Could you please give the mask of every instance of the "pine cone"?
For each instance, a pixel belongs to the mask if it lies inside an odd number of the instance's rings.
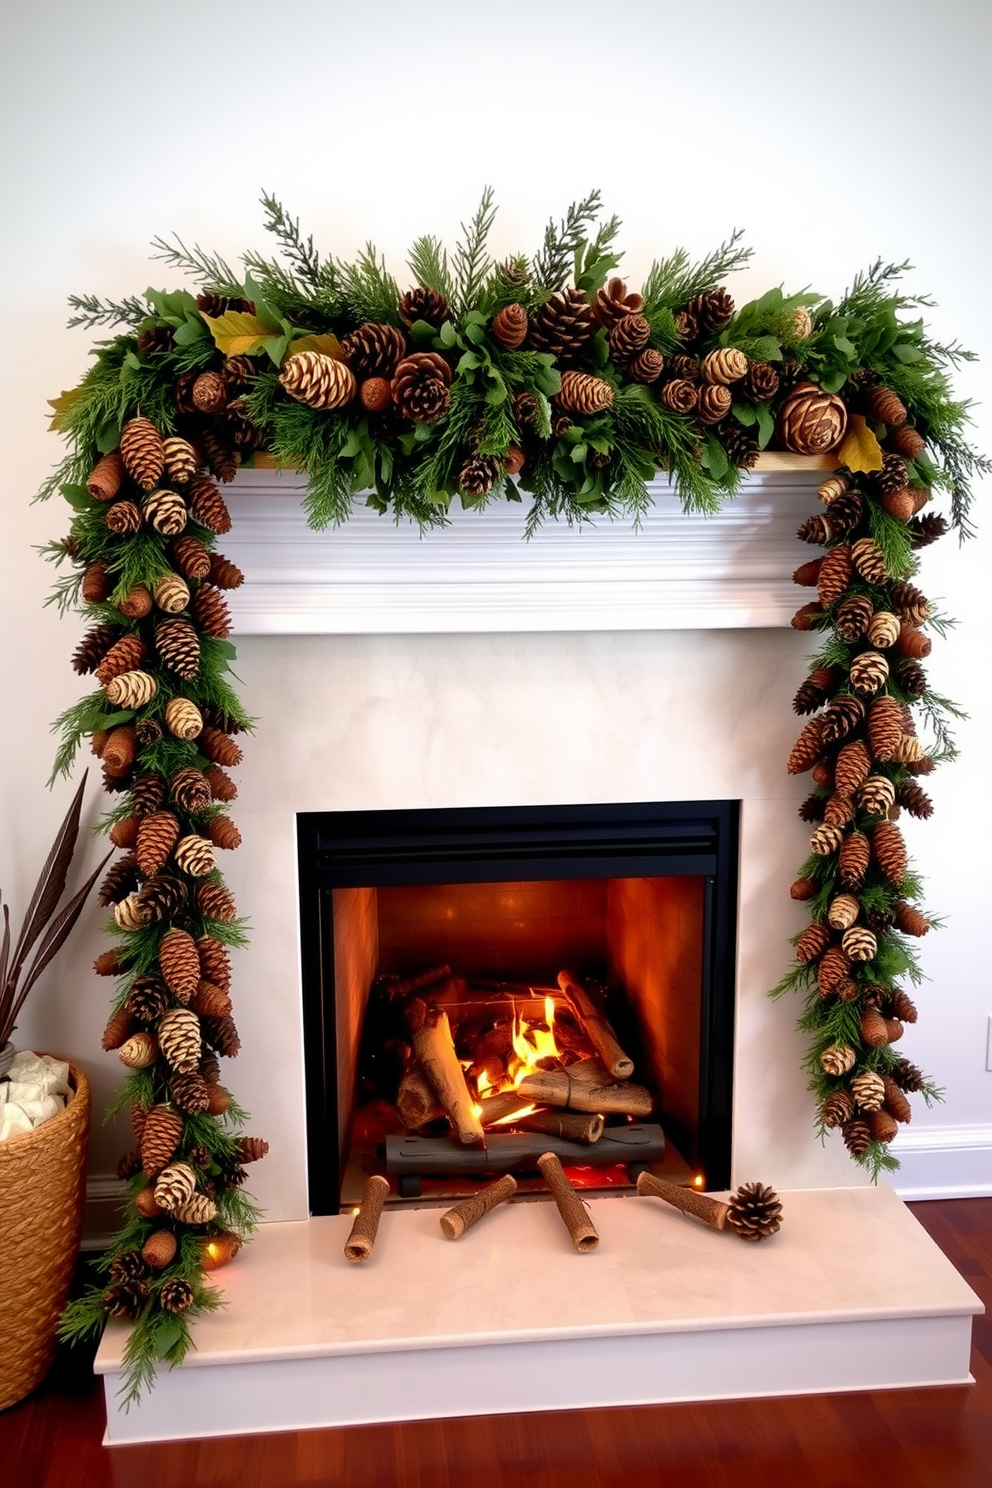
[[[146,717],[136,721],[135,728],[135,733],[138,744],[147,747],[160,741],[163,736],[162,728],[155,719]]]
[[[880,584],[884,582],[888,572],[884,555],[873,537],[862,537],[852,544],[852,557],[856,568],[863,579],[872,584]]]
[[[110,502],[120,493],[123,483],[125,471],[120,451],[116,450],[102,456],[97,462],[90,474],[86,484],[88,493],[93,499],[103,502]]]
[[[896,905],[895,918],[895,927],[903,933],[916,937],[922,937],[927,933],[930,927],[930,922],[911,904],[901,901]],[[901,1017],[897,1012],[896,1016]]]
[[[108,529],[119,536],[128,536],[136,534],[141,528],[143,516],[142,510],[132,502],[128,500],[114,502],[106,511],[105,519]]]
[[[197,948],[200,958],[202,976],[225,992],[229,991],[231,984],[231,969],[229,956],[222,942],[211,936],[203,935],[197,941]]]
[[[774,1191],[769,1186],[756,1182],[741,1184],[730,1197],[727,1224],[742,1239],[759,1241],[774,1235],[781,1226],[782,1205]]]
[[[850,1097],[845,1091],[837,1090],[826,1097],[821,1108],[821,1119],[824,1125],[831,1128],[836,1128],[842,1126],[854,1116],[854,1105]]]
[[[627,363],[647,347],[651,332],[649,323],[643,315],[637,313],[620,317],[607,332],[611,358],[621,366]]]
[[[139,669],[146,656],[145,644],[137,633],[127,633],[112,643],[95,669],[96,679],[104,685],[115,677]],[[113,635],[117,633],[113,626],[101,627]]]
[[[854,644],[866,634],[873,615],[873,608],[870,600],[864,595],[852,594],[842,600],[834,617],[834,624],[842,638]]]
[[[71,664],[75,672],[79,675],[96,672],[119,638],[125,639],[117,626],[104,623],[91,628],[80,641],[73,656]],[[131,666],[125,666],[120,669],[127,670]]]
[[[829,506],[829,519],[835,532],[850,532],[862,522],[864,515],[864,499],[857,491],[851,491],[835,499]]]
[[[700,329],[699,324],[694,315],[686,307],[674,312],[673,318],[676,333],[685,344],[693,343],[700,335]]]
[[[885,453],[881,470],[875,476],[875,481],[880,492],[884,494],[907,488],[909,479],[909,472],[905,460],[898,453]]]
[[[201,914],[207,919],[212,919],[223,922],[230,922],[237,918],[236,905],[229,891],[221,884],[209,880],[198,885],[196,889],[196,898]]]
[[[816,764],[822,750],[823,731],[821,718],[812,718],[805,725],[790,754],[787,764],[787,773],[792,774],[800,774],[810,769]]]
[[[197,454],[192,444],[187,440],[179,436],[170,436],[163,439],[164,473],[168,479],[185,486],[192,478],[197,469]]]
[[[871,1141],[871,1132],[867,1122],[859,1117],[845,1123],[842,1128],[844,1141],[853,1158],[860,1158],[865,1156],[869,1150]]]
[[[172,734],[181,739],[189,741],[198,737],[203,729],[202,717],[192,700],[181,697],[174,697],[166,704],[163,716],[166,726]]]
[[[862,740],[851,740],[842,746],[838,753],[835,766],[836,782],[838,787],[851,795],[862,786],[870,771],[871,759],[867,748]]]
[[[643,306],[643,297],[637,293],[627,293],[624,281],[619,278],[612,278],[597,294],[593,312],[595,318],[599,324],[608,329],[626,316],[639,313]]]
[[[708,383],[699,387],[697,397],[697,414],[702,424],[709,426],[717,424],[729,414],[732,406],[732,394],[727,386]]]
[[[927,794],[913,781],[907,781],[896,790],[896,802],[907,809],[913,816],[919,819],[929,819],[933,812],[933,803]]]
[[[155,644],[160,662],[184,681],[197,676],[200,663],[200,649],[199,640],[194,627],[186,618],[174,617],[155,626]]]
[[[173,799],[180,808],[189,814],[196,814],[205,810],[211,803],[211,792],[203,772],[195,766],[188,766],[180,769],[172,776],[169,787]]]
[[[755,403],[766,402],[775,397],[779,390],[779,376],[772,364],[765,362],[750,363],[744,380],[743,391],[748,400]]]
[[[206,475],[196,474],[189,486],[190,513],[198,523],[216,534],[222,534],[228,532],[231,526],[231,517],[223,497],[213,480]]]
[[[142,1169],[148,1178],[157,1178],[171,1161],[183,1136],[184,1124],[183,1117],[169,1106],[156,1105],[146,1114],[140,1138]]]
[[[206,827],[206,834],[213,846],[223,850],[234,850],[241,846],[242,840],[241,834],[229,817],[219,815],[211,818]]]
[[[848,694],[838,694],[828,705],[821,717],[823,744],[828,745],[838,743],[847,738],[863,721],[865,714],[864,704],[857,698]]]
[[[719,287],[699,294],[687,300],[685,308],[695,320],[702,334],[708,336],[716,335],[728,325],[734,314],[734,301],[724,287]]]
[[[158,872],[166,863],[179,837],[180,827],[178,819],[169,811],[160,811],[143,815],[139,823],[135,853],[136,862],[143,877],[148,878]]]
[[[211,845],[209,840],[197,834],[188,834],[179,840],[175,848],[175,860],[179,868],[191,877],[202,878],[215,870],[215,862]]]
[[[915,460],[923,453],[926,447],[926,441],[917,429],[908,425],[904,426],[890,434],[888,442],[894,452],[906,459]]]
[[[215,728],[204,726],[199,735],[198,741],[200,749],[213,763],[229,767],[237,767],[243,761],[243,751],[227,734]]]
[[[835,791],[825,804],[823,819],[828,825],[843,827],[852,821],[855,811],[854,801],[851,796],[842,791]]]
[[[125,1004],[112,1013],[105,1027],[101,1041],[101,1047],[107,1052],[119,1049],[131,1035],[134,1029],[130,1008]]]
[[[665,358],[659,350],[648,346],[631,359],[626,366],[627,375],[632,381],[646,385],[654,383],[660,377],[665,365]]]
[[[144,975],[136,978],[128,994],[126,1007],[138,1022],[153,1025],[170,1004],[169,990],[159,978],[153,975]]]
[[[121,725],[110,730],[101,755],[106,773],[117,780],[130,775],[135,759],[137,744],[136,733],[132,725]],[[132,677],[145,674],[128,673],[127,676]]]
[[[229,609],[221,591],[210,584],[203,583],[192,600],[191,610],[197,624],[203,632],[212,637],[222,639],[230,635],[233,623]]]
[[[846,431],[847,423],[847,408],[838,396],[827,393],[818,385],[801,381],[789,392],[781,406],[776,425],[777,438],[784,448],[795,453],[809,455],[825,453],[838,447]]]
[[[185,532],[173,539],[170,545],[170,555],[180,571],[189,579],[202,580],[210,574],[211,566],[211,555],[206,547],[196,538]]]
[[[796,692],[793,702],[793,710],[800,715],[814,712],[821,708],[827,700],[830,690],[836,683],[838,675],[834,668],[821,667],[814,670]]]
[[[874,959],[878,948],[875,934],[868,928],[857,925],[853,925],[842,934],[842,947],[853,962],[866,962]]]
[[[700,372],[704,381],[715,384],[728,385],[734,384],[746,376],[750,364],[745,354],[736,348],[720,347],[710,352],[701,359]]]
[[[850,669],[850,679],[852,687],[858,692],[867,695],[875,694],[885,685],[889,674],[888,662],[882,653],[869,649],[855,657],[852,661]]]
[[[208,572],[211,583],[219,589],[226,590],[232,590],[241,586],[244,582],[244,575],[240,568],[222,555],[215,553],[209,555],[209,563]],[[207,574],[202,574],[198,577],[207,577]]]
[[[803,821],[809,823],[821,822],[824,818],[825,802],[821,796],[811,793],[798,808],[798,814]]]
[[[399,363],[391,383],[392,398],[401,416],[415,423],[434,423],[447,412],[450,398],[449,389],[452,374],[447,362],[437,352],[412,353]]]
[[[903,719],[900,706],[894,698],[884,695],[873,701],[868,711],[867,727],[869,744],[876,759],[882,761],[891,760],[897,749],[903,733]]]
[[[868,839],[863,833],[853,832],[846,837],[840,848],[838,862],[838,877],[841,884],[845,889],[854,890],[861,888],[870,860],[870,844]]]
[[[590,374],[574,371],[568,371],[563,374],[557,401],[567,411],[583,415],[592,415],[612,405],[614,396],[612,387],[603,380]]]
[[[130,1036],[119,1048],[118,1055],[121,1062],[129,1069],[146,1069],[151,1067],[158,1057],[159,1049],[155,1037],[146,1031],[138,1031]],[[138,923],[117,919],[122,929],[132,929],[141,928]]]
[[[149,1303],[150,1292],[146,1282],[139,1280],[119,1282],[103,1292],[101,1300],[104,1310],[113,1318],[122,1320],[133,1321],[142,1315]]]
[[[844,837],[843,828],[825,823],[814,831],[810,839],[810,848],[812,852],[820,856],[827,856],[839,850]]]
[[[160,1171],[154,1189],[155,1199],[162,1209],[170,1212],[190,1198],[195,1190],[196,1177],[192,1168],[185,1162],[171,1163]]]
[[[140,882],[137,861],[133,854],[129,854],[111,865],[98,890],[97,897],[101,906],[108,907],[136,890]]]
[[[106,564],[98,559],[88,565],[84,572],[81,587],[81,599],[88,604],[99,604],[107,600],[112,588]]]
[[[817,890],[817,886],[815,882],[809,879],[797,879],[790,887],[790,898],[798,902],[804,902],[813,897]]]
[[[437,329],[451,316],[450,307],[444,295],[435,289],[427,287],[417,287],[407,292],[400,301],[399,310],[400,319],[409,329],[418,319]]]
[[[931,610],[929,601],[915,586],[907,581],[898,581],[892,585],[891,598],[893,608],[902,619],[912,626],[920,626],[930,618]]]
[[[220,1078],[220,1067],[218,1059],[212,1052],[207,1051],[201,1058],[199,1071],[209,1086],[216,1086]]]
[[[170,1098],[178,1109],[189,1114],[198,1114],[206,1111],[208,1104],[208,1087],[200,1074],[195,1072],[174,1075],[169,1085]]]
[[[530,322],[527,343],[533,349],[550,353],[560,360],[570,360],[582,349],[596,330],[596,319],[584,293],[573,287],[554,294],[533,313]]]
[[[692,413],[697,407],[699,395],[699,388],[697,384],[684,379],[670,378],[660,385],[659,392],[659,401],[663,407],[673,412],[685,414]]]
[[[918,1017],[918,1012],[914,1002],[903,989],[897,987],[892,989],[888,997],[887,1010],[888,1016],[896,1019],[903,1023],[916,1024]]]
[[[228,1016],[232,1011],[232,1000],[229,994],[205,979],[201,979],[189,1006],[202,1018],[220,1018]]]
[[[182,532],[186,526],[188,515],[186,502],[180,494],[166,488],[158,488],[151,491],[144,499],[142,509],[145,522],[163,536],[173,537]]]
[[[897,1122],[906,1123],[911,1122],[912,1110],[910,1103],[897,1083],[889,1076],[882,1076],[886,1094],[882,1108]]]
[[[853,569],[851,550],[848,545],[842,544],[828,550],[821,563],[817,580],[817,593],[822,607],[828,608],[839,600],[846,592],[850,582]]]
[[[872,616],[867,629],[867,637],[871,644],[881,650],[888,649],[894,645],[899,635],[900,623],[897,617],[889,611],[882,610],[875,612]]]
[[[109,1270],[109,1275],[112,1282],[117,1283],[132,1281],[141,1281],[147,1279],[149,1274],[149,1268],[140,1251],[136,1249],[128,1249],[115,1256],[111,1262]]]
[[[237,787],[224,770],[215,765],[211,765],[204,772],[204,776],[214,800],[227,803],[237,798],[238,792]]]
[[[757,442],[750,430],[741,425],[736,419],[729,418],[722,421],[719,427],[719,436],[730,462],[739,469],[751,470],[757,462],[759,451]]]
[[[145,771],[136,775],[131,787],[131,807],[136,815],[143,816],[160,809],[165,797],[165,782],[163,777],[154,772]]]
[[[895,801],[895,788],[890,778],[879,775],[871,775],[866,778],[858,794],[859,804],[869,815],[886,816]]]
[[[182,1278],[175,1278],[164,1283],[158,1293],[159,1304],[163,1311],[176,1315],[180,1315],[189,1309],[194,1299],[194,1292],[190,1284]]]
[[[860,914],[860,904],[854,896],[848,893],[841,893],[834,896],[829,905],[827,915],[828,923],[835,929],[846,930],[854,924]]]
[[[150,420],[142,417],[129,419],[124,425],[121,433],[120,454],[124,467],[133,480],[144,490],[149,491],[156,486],[164,471],[164,451],[162,438],[158,430]]]
[[[196,1014],[186,1008],[174,1008],[166,1011],[159,1020],[158,1029],[159,1044],[163,1055],[176,1073],[192,1073],[196,1071],[201,1051],[201,1034],[200,1021]]]
[[[817,985],[820,996],[826,998],[837,995],[841,985],[849,976],[851,968],[851,961],[842,946],[836,944],[829,947],[820,960],[817,970]],[[839,1073],[843,1071],[828,1069],[827,1073]]]
[[[529,322],[525,307],[517,302],[502,308],[494,317],[491,328],[493,337],[500,346],[507,350],[516,350],[522,346],[527,336]]]
[[[854,1065],[856,1061],[855,1050],[846,1044],[834,1044],[823,1050],[820,1056],[820,1062],[822,1067],[827,1074],[837,1076],[846,1074]]]
[[[920,1069],[906,1059],[899,1059],[890,1071],[895,1084],[903,1090],[913,1093],[923,1090],[926,1080]]]
[[[900,625],[898,638],[896,643],[898,651],[908,659],[918,660],[929,656],[933,645],[925,633],[909,623],[902,621]]]
[[[163,978],[170,991],[182,1003],[188,1003],[199,985],[202,968],[197,944],[189,933],[177,928],[171,928],[161,939],[158,946],[158,959]]]
[[[172,1206],[172,1215],[178,1221],[186,1225],[195,1226],[208,1224],[216,1218],[217,1212],[216,1204],[205,1194],[195,1191],[189,1198]]]
[[[527,392],[520,392],[513,398],[513,414],[518,426],[522,428],[534,423],[538,413],[538,401],[534,394]]]
[[[183,881],[171,876],[159,874],[145,883],[139,892],[138,898],[141,912],[147,917],[146,923],[158,923],[168,920],[172,920],[187,902],[188,892]]]
[[[907,856],[904,842],[898,827],[892,822],[882,822],[871,831],[871,844],[873,853],[880,870],[889,881],[895,884],[901,883],[906,876],[907,868]]]
[[[795,958],[802,964],[811,964],[820,958],[831,942],[831,935],[829,927],[821,921],[814,921],[800,935],[795,947]]]
[[[230,1014],[218,1018],[208,1017],[203,1020],[204,1033],[207,1040],[220,1056],[227,1058],[236,1057],[240,1050],[241,1044],[236,1024]]]
[[[320,352],[304,351],[288,357],[279,376],[280,384],[292,399],[318,410],[331,410],[342,407],[357,395],[357,382],[354,374],[347,362],[335,359]]]
[[[887,425],[891,429],[897,429],[906,423],[908,416],[907,410],[901,399],[890,388],[879,386],[871,391],[868,400],[868,406],[872,416],[876,420]]]
[[[269,1152],[269,1143],[264,1139],[252,1136],[244,1136],[236,1140],[237,1162],[244,1163],[260,1160]]]
[[[144,706],[156,695],[158,685],[155,679],[150,673],[136,669],[114,676],[105,686],[106,699],[116,708],[135,710]]]
[[[235,478],[240,464],[240,456],[215,429],[205,429],[201,437],[208,468],[214,477],[224,483],[228,483]]]
[[[806,519],[797,530],[797,539],[813,544],[825,545],[829,543],[835,535],[832,525],[827,517],[820,515],[815,515]]]

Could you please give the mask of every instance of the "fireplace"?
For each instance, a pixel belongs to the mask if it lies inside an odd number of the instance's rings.
[[[297,818],[298,834],[310,1212],[329,1215],[354,1204],[370,1171],[387,1172],[392,1201],[461,1197],[497,1171],[513,1170],[523,1190],[536,1186],[534,1156],[557,1139],[523,1134],[528,1101],[520,1097],[522,1128],[516,1123],[511,1092],[500,1095],[511,1114],[474,1149],[454,1142],[442,1115],[411,1128],[409,1109],[396,1099],[411,1058],[407,1023],[412,1005],[438,1010],[450,1024],[469,1090],[483,1113],[517,1061],[507,1048],[558,1033],[560,1059],[544,1059],[545,1073],[574,1087],[581,1073],[603,1069],[585,1014],[604,1018],[635,1067],[604,1091],[607,1130],[581,1153],[567,1130],[561,1159],[585,1189],[627,1188],[645,1168],[720,1188],[730,1183],[739,803],[730,801],[305,813]],[[426,968],[435,970],[432,984],[410,986]],[[580,1095],[573,1098],[590,1111],[598,1102]]]

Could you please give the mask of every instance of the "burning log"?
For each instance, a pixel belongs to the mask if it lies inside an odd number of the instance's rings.
[[[557,1137],[591,1146],[600,1140],[604,1130],[604,1118],[600,1113],[588,1114],[579,1112],[551,1111],[537,1111],[521,1118],[515,1125],[526,1130]]]
[[[386,1137],[386,1172],[422,1176],[535,1170],[541,1156],[552,1150],[566,1165],[590,1167],[651,1163],[663,1159],[666,1139],[658,1124],[625,1124],[605,1128],[599,1140],[593,1145],[526,1131],[489,1133],[486,1148],[461,1146],[450,1137],[394,1136]]]
[[[599,1237],[588,1211],[569,1181],[557,1156],[552,1152],[547,1152],[538,1159],[538,1166],[553,1197],[563,1222],[568,1230],[575,1250],[583,1254],[598,1247]]]
[[[401,1079],[396,1098],[397,1111],[403,1125],[412,1130],[418,1130],[442,1113],[433,1088],[416,1056],[411,1055]]]
[[[529,1109],[534,1103],[530,1098],[521,1096],[517,1090],[507,1090],[481,1099],[478,1103],[481,1122],[484,1128],[501,1121],[515,1113]]]
[[[485,1135],[456,1054],[447,1013],[414,997],[407,1004],[405,1014],[415,1053],[427,1078],[453,1126],[461,1142],[467,1145],[485,1144]]]
[[[512,1197],[518,1186],[511,1174],[507,1174],[475,1195],[449,1210],[440,1217],[441,1230],[451,1241],[457,1239],[499,1204]]]
[[[525,1077],[518,1087],[518,1093],[526,1096],[535,1103],[578,1111],[607,1114],[621,1114],[639,1117],[649,1115],[654,1107],[648,1088],[625,1081],[616,1082],[598,1060],[584,1060],[559,1070],[539,1071]]]
[[[344,1251],[345,1255],[350,1262],[363,1263],[372,1251],[385,1199],[389,1192],[389,1182],[381,1175],[373,1175],[368,1180],[359,1209],[355,1217]]]
[[[578,1019],[610,1074],[617,1080],[628,1080],[634,1071],[634,1063],[621,1048],[612,1027],[570,971],[562,969],[558,974],[558,984],[572,1006]]]

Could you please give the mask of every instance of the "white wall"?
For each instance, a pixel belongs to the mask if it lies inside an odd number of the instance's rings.
[[[836,294],[874,257],[915,262],[909,285],[940,300],[928,317],[940,339],[960,338],[984,356],[956,380],[962,395],[982,400],[992,360],[987,264],[988,15],[966,0],[937,5],[720,3],[699,10],[649,1],[478,4],[422,0],[351,7],[319,0],[137,6],[99,0],[81,7],[41,2],[4,17],[4,176],[3,541],[0,552],[4,716],[0,885],[19,908],[70,791],[44,792],[52,752],[49,723],[82,689],[67,663],[82,627],[43,607],[52,575],[31,548],[65,532],[65,510],[28,504],[59,451],[46,429],[46,399],[73,385],[87,367],[88,334],[63,330],[69,291],[119,296],[175,280],[147,256],[150,237],[172,231],[235,258],[244,246],[265,247],[257,194],[272,189],[326,248],[348,255],[371,236],[400,271],[404,247],[424,230],[452,239],[488,181],[501,204],[497,249],[536,248],[545,220],[596,184],[625,223],[626,269],[633,279],[679,242],[700,255],[741,223],[756,254],[739,296],[780,281]],[[386,640],[245,641],[239,670],[262,728],[243,773],[239,821],[246,833],[288,807],[283,779],[310,805],[390,804],[401,781],[415,804],[476,798],[481,776],[495,801],[561,782],[556,795],[692,794],[663,776],[684,653],[666,636],[594,637],[575,649],[551,637],[386,644]],[[983,745],[988,736],[982,564],[988,533],[960,552],[951,539],[927,555],[922,586],[961,620],[951,643],[935,645],[930,677],[972,715],[959,731],[963,760],[933,779],[937,816],[907,829],[933,908],[949,914],[949,929],[924,943],[923,1017],[906,1050],[948,1088],[945,1106],[916,1117],[909,1137],[934,1154],[919,1185],[936,1186],[950,1159],[938,1151],[992,1140],[985,1034],[992,1003],[986,942]],[[848,1182],[847,1163],[812,1143],[790,1009],[760,1001],[762,979],[783,967],[791,909],[780,904],[804,848],[793,808],[804,788],[778,772],[792,730],[787,703],[802,673],[803,637],[753,632],[742,683],[740,641],[703,636],[690,668],[733,690],[731,790],[756,802],[780,799],[781,868],[752,889],[753,962],[737,1098],[754,1112],[746,1155],[769,1180]],[[488,669],[521,740],[531,738],[524,708],[576,704],[584,726],[618,715],[636,741],[625,788],[600,792],[589,760],[560,758],[544,737],[529,785],[463,679]],[[71,1053],[95,1076],[99,1106],[117,1083],[116,1063],[98,1051],[108,992],[86,969],[103,942],[94,918],[36,996],[18,1038]],[[294,1108],[299,1092],[281,1088],[257,1050],[268,1049],[272,979],[295,978],[295,945],[242,959],[238,1010],[249,1050],[231,1080],[264,1131]],[[260,926],[270,911],[264,860],[248,845],[230,868],[243,910]],[[257,1191],[272,1213],[295,1212],[300,1174],[271,1162],[260,1169]],[[445,729],[464,716],[477,718],[480,751],[473,759],[443,749]],[[407,701],[424,705],[435,731],[429,748],[404,750]],[[96,1171],[111,1167],[121,1140],[96,1129]],[[362,763],[371,738],[386,773],[372,786]],[[976,437],[992,448],[989,413],[976,409]],[[760,1163],[765,1139],[777,1144],[776,1174]],[[315,750],[314,719],[340,749]],[[768,1062],[790,1069],[770,1097]]]

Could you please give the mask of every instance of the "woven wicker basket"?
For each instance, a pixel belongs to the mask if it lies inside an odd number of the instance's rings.
[[[73,1092],[63,1112],[31,1131],[0,1142],[0,1411],[18,1402],[40,1383],[52,1364],[56,1350],[55,1325],[67,1299],[78,1252],[82,1223],[90,1111],[90,1086],[84,1073],[70,1064],[69,1079]]]

